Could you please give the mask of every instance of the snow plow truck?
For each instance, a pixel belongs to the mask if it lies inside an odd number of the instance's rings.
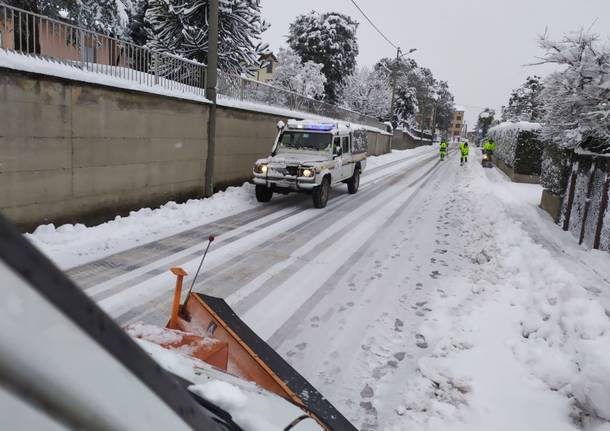
[[[3,296],[0,307],[0,406],[2,430],[146,430],[267,431],[282,430],[305,431],[355,431],[355,427],[304,378],[249,328],[223,300],[189,290],[183,301],[182,286],[187,273],[179,267],[170,269],[176,278],[173,304],[166,326],[160,327],[138,323],[122,328],[0,215],[0,286]]]

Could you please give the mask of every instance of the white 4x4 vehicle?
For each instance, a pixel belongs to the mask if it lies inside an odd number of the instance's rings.
[[[253,172],[257,201],[262,202],[269,202],[274,192],[284,194],[294,191],[312,193],[313,203],[316,208],[326,207],[331,186],[341,183],[346,183],[350,194],[356,193],[359,187],[360,175],[366,166],[367,136],[365,129],[354,128],[348,123],[322,123],[318,122],[289,120],[287,126],[282,122],[278,123],[279,132],[270,157],[258,160],[255,164]]]

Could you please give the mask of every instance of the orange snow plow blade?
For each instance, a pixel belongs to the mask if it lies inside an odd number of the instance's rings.
[[[189,347],[190,356],[194,357],[238,377],[255,383],[261,387],[286,399],[299,406],[325,429],[331,431],[356,431],[355,427],[301,375],[293,368],[264,341],[255,334],[235,313],[223,299],[196,293],[190,293],[181,307],[175,304],[179,301],[182,285],[182,279],[186,274],[181,268],[172,268],[172,272],[177,276],[176,291],[174,295],[174,304],[166,329],[182,331],[182,342],[160,344],[166,348],[175,349],[185,346]]]

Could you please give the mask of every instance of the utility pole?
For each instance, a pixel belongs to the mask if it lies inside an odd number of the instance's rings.
[[[206,98],[212,102],[209,110],[208,133],[208,146],[205,176],[205,188],[204,193],[206,197],[212,196],[214,192],[214,174],[216,125],[217,91],[216,93],[217,82],[218,56],[219,0],[208,0],[208,18],[209,22],[208,31],[208,43],[206,91]]]
[[[398,76],[399,61],[402,56],[416,52],[417,48],[410,49],[407,53],[401,54],[401,50],[400,47],[397,47],[397,51],[395,63],[392,72],[392,91],[390,113],[390,121],[392,121],[394,117],[395,113],[395,103],[397,80]]]
[[[436,100],[433,101],[432,116],[432,121],[431,132],[432,130],[431,139],[432,143],[434,143],[434,139],[436,126],[436,108],[437,110]]]
[[[393,121],[395,114],[395,97],[397,81],[397,72],[399,63],[400,55],[401,50],[399,46],[397,49],[395,64],[392,73],[392,94],[391,98],[390,117],[390,121]]]

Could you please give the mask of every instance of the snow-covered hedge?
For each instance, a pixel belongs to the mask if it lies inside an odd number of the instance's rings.
[[[490,129],[488,135],[496,141],[496,156],[508,166],[514,169],[515,173],[540,175],[540,168],[542,156],[542,144],[538,138],[538,134],[541,128],[541,124],[526,122],[504,122]]]
[[[571,151],[563,150],[554,145],[549,145],[545,144],[543,150],[541,168],[541,175],[540,182],[543,187],[558,196],[562,196],[566,190],[571,167],[570,162]]]

